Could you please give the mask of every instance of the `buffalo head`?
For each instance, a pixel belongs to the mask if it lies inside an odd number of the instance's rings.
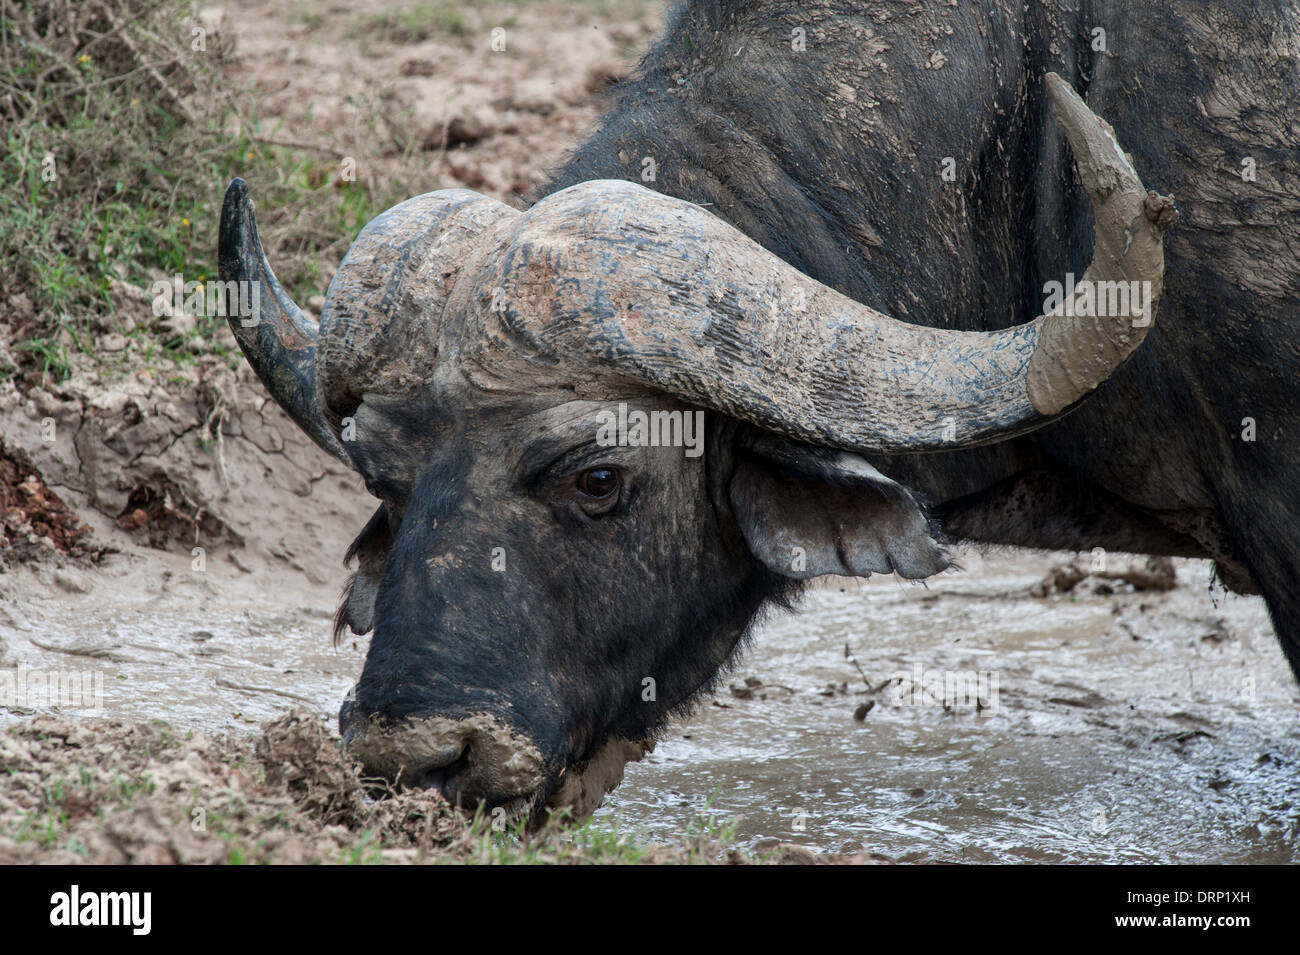
[[[549,803],[588,813],[672,715],[710,686],[766,602],[787,602],[802,580],[822,574],[929,576],[948,566],[939,541],[910,492],[870,466],[860,453],[953,449],[1005,439],[1048,423],[1085,397],[1139,346],[1150,316],[1052,314],[1000,332],[964,332],[904,324],[815,282],[695,205],[621,181],[590,181],[556,193],[523,212],[464,189],[423,194],[380,215],[361,232],[331,284],[318,328],[287,297],[262,253],[246,186],[237,179],[228,189],[221,227],[221,278],[259,288],[260,321],[230,320],[248,359],[279,403],[314,440],[358,472],[381,505],[348,552],[359,564],[339,610],[338,626],[373,635],[363,673],[339,716],[344,737],[371,771],[408,784],[436,787],[454,801],[531,811]],[[1162,282],[1164,201],[1147,194],[1106,127],[1064,83],[1050,76],[1048,87],[1094,205],[1096,234],[1089,280]]]

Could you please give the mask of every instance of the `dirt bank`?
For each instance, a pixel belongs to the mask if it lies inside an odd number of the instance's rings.
[[[0,733],[0,762],[8,775],[0,794],[0,863],[172,864],[543,863],[867,863],[869,856],[816,855],[797,846],[782,846],[759,857],[730,848],[718,834],[705,827],[673,846],[638,843],[589,829],[555,825],[524,839],[493,816],[467,820],[435,793],[423,791],[377,792],[342,750],[340,738],[313,713],[299,707],[265,724],[257,737],[208,736],[164,723],[40,716]]]
[[[513,204],[544,180],[548,170],[586,135],[602,113],[602,92],[633,65],[660,29],[666,4],[652,0],[565,3],[557,0],[466,5],[438,2],[397,3],[365,0],[347,5],[241,2],[224,5],[225,31],[234,35],[238,53],[237,72],[255,78],[261,105],[280,120],[281,129],[269,137],[335,156],[350,176],[387,178],[408,184],[407,194],[463,185]]]

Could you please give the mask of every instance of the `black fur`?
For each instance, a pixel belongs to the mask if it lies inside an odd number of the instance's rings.
[[[1091,213],[1042,94],[1041,76],[1052,69],[1070,81],[1114,128],[1149,188],[1175,195],[1183,218],[1166,239],[1166,286],[1155,328],[1131,361],[1066,420],[1027,437],[978,450],[872,459],[883,472],[938,505],[951,532],[970,539],[1030,546],[1115,549],[1214,558],[1222,579],[1241,592],[1263,592],[1291,667],[1300,673],[1300,347],[1300,76],[1300,12],[1283,0],[1178,3],[1050,2],[953,7],[837,1],[802,4],[741,0],[706,0],[677,7],[664,37],[627,82],[598,132],[560,169],[539,196],[590,178],[641,179],[643,156],[657,160],[653,188],[703,205],[815,279],[908,322],[968,329],[997,328],[1030,320],[1041,311],[1044,282],[1082,271],[1091,253]],[[937,175],[943,157],[954,157],[958,182],[946,183]],[[807,31],[807,50],[790,51],[791,29]],[[1256,421],[1257,440],[1241,440],[1244,418]],[[1245,158],[1260,170],[1254,183],[1239,175]],[[935,49],[947,58],[939,70],[923,69]],[[1094,50],[1096,28],[1105,29],[1106,51]]]
[[[911,492],[891,492],[894,503],[930,500],[952,534],[993,543],[1211,556],[1237,586],[1262,590],[1292,666],[1300,668],[1300,399],[1300,269],[1300,145],[1295,142],[1300,96],[1293,60],[1264,50],[1300,51],[1300,14],[1282,0],[1130,4],[1055,2],[964,5],[708,0],[682,6],[597,132],[550,181],[543,194],[592,178],[640,179],[646,155],[658,164],[652,188],[702,204],[813,278],[904,321],[989,330],[1029,320],[1041,312],[1044,282],[1082,271],[1091,254],[1091,214],[1042,95],[1042,73],[1058,71],[1113,125],[1148,187],[1177,196],[1184,222],[1166,240],[1166,294],[1149,340],[1109,383],[1064,421],[1027,437],[980,449],[912,456],[875,456],[871,463]],[[552,777],[613,735],[648,737],[715,683],[763,607],[791,602],[800,585],[769,570],[749,552],[727,494],[739,458],[761,445],[750,429],[711,414],[703,471],[628,457],[635,479],[614,514],[593,519],[572,503],[560,474],[527,466],[528,477],[504,483],[501,460],[546,461],[565,451],[512,408],[474,418],[452,398],[431,393],[419,403],[376,400],[369,445],[349,449],[386,507],[354,544],[374,596],[361,598],[354,580],[338,619],[364,627],[371,602],[375,631],[355,710],[391,718],[490,712],[538,742]],[[837,485],[824,449],[766,456],[793,479]],[[1248,153],[1268,175],[1252,188],[1232,179],[1234,161]],[[1248,444],[1237,437],[1242,416],[1258,420],[1259,440]],[[1108,52],[1093,51],[1091,29],[1107,28]],[[509,570],[491,570],[489,552],[501,547]],[[789,49],[795,28],[807,30],[807,50]],[[940,178],[945,156],[955,160],[956,182]],[[653,704],[639,694],[645,677],[658,685]],[[457,795],[493,799],[471,787]]]
[[[343,723],[377,714],[388,720],[427,716],[459,717],[486,712],[519,730],[538,745],[552,774],[589,756],[613,734],[630,739],[653,738],[671,716],[690,708],[701,693],[713,689],[765,602],[788,607],[801,584],[771,572],[748,553],[725,500],[740,429],[719,415],[710,419],[707,451],[695,470],[673,469],[640,473],[639,502],[608,518],[580,517],[548,478],[529,475],[504,494],[477,478],[497,463],[477,460],[458,442],[438,449],[408,498],[396,503],[402,516],[386,555],[374,605],[374,632],[364,670]],[[353,548],[361,554],[387,531],[378,513]],[[674,508],[689,538],[672,533],[662,518]],[[469,788],[453,793],[464,801],[492,800],[493,793]],[[504,569],[493,570],[492,553],[497,547],[504,553]],[[653,700],[643,694],[646,678],[654,679]]]

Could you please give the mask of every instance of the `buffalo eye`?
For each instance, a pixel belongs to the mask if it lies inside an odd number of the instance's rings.
[[[584,471],[578,476],[577,487],[580,492],[588,497],[598,501],[604,501],[617,495],[622,483],[620,473],[617,469],[608,467],[599,467]]]

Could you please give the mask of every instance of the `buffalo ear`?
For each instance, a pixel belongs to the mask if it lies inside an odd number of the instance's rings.
[[[906,488],[884,476],[859,455],[764,436],[752,439],[740,456],[730,487],[730,499],[744,538],[753,554],[771,570],[788,578],[805,579],[827,574],[866,577],[873,573],[893,573],[912,579],[928,577],[951,566],[918,503]]]
[[[334,642],[336,646],[345,628],[360,636],[373,630],[374,607],[379,584],[383,575],[389,550],[393,541],[387,505],[383,504],[378,509],[349,548],[344,559],[345,566],[355,557],[359,559],[358,568],[345,587],[334,620]]]

